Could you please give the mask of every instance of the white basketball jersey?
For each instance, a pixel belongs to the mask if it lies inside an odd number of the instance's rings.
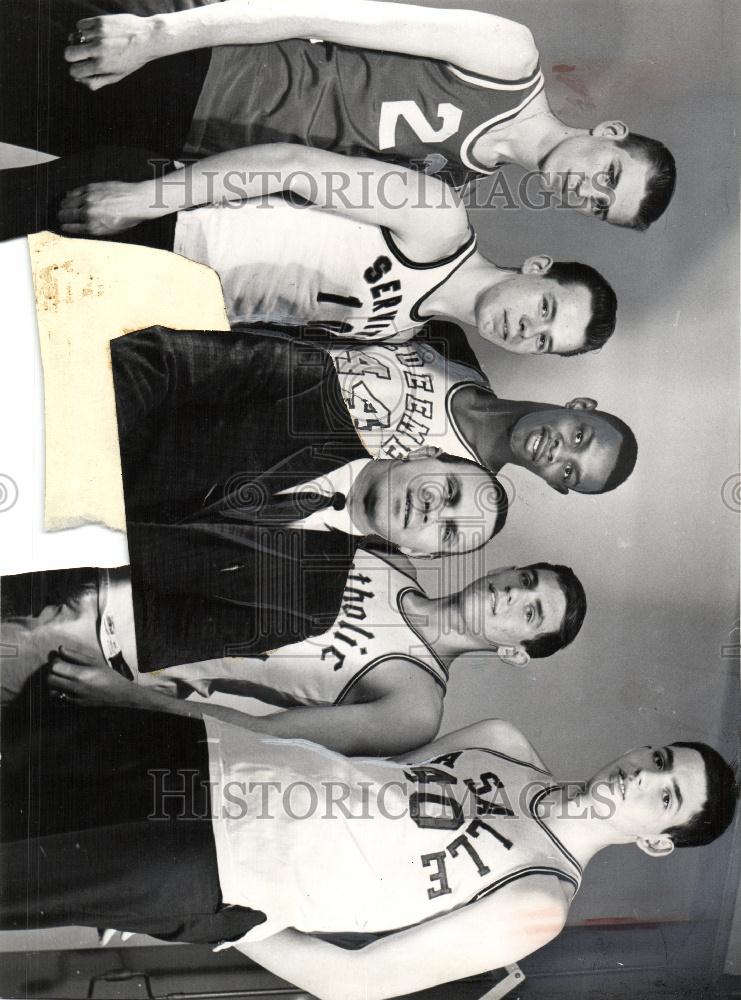
[[[171,693],[173,684],[189,688],[206,697],[217,691],[260,698],[274,704],[328,706],[342,704],[358,682],[390,660],[404,660],[430,674],[445,695],[449,670],[415,630],[404,611],[403,603],[406,593],[421,591],[414,580],[376,554],[362,549],[357,552],[347,580],[338,616],[333,626],[324,634],[291,644],[259,657],[227,657],[169,668],[149,675],[139,675],[139,683]]]
[[[432,347],[419,340],[402,344],[373,344],[360,348],[330,348],[346,405],[364,445],[374,458],[405,458],[411,451],[423,446],[434,446],[451,455],[478,461],[453,419],[450,407],[453,396],[463,386],[474,384],[489,388],[486,379],[478,372],[464,365],[448,361]]]
[[[427,295],[440,286],[475,251],[476,241],[472,232],[456,252],[431,264],[411,261],[397,248],[390,233],[381,227],[360,223],[312,206],[299,207],[277,196],[218,206],[208,206],[178,213],[174,244],[175,252],[213,268],[219,274],[230,322],[285,324],[315,326],[318,330],[365,341],[409,338],[413,328],[424,322],[417,312]]]
[[[553,875],[577,890],[583,873],[578,863],[538,816],[537,805],[554,783],[546,771],[483,745],[440,755],[422,764],[405,765],[379,759],[348,759],[312,743],[263,737],[207,717],[212,788],[213,822],[221,887],[225,902],[262,909],[269,919],[249,937],[263,937],[289,926],[308,932],[381,932],[414,925],[476,901],[528,875]]]

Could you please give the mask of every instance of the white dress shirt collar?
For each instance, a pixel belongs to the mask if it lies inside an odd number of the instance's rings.
[[[373,459],[365,458],[352,461],[313,480],[282,491],[281,495],[304,490],[314,490],[328,496],[338,492],[347,497],[351,487],[362,470]],[[305,530],[317,530],[321,531],[338,530],[351,535],[361,536],[364,534],[353,524],[346,505],[341,511],[330,508],[313,513],[302,519],[291,523],[290,527]]]

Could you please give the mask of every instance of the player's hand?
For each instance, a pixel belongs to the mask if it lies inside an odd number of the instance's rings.
[[[77,24],[77,29],[69,38],[70,44],[64,49],[64,58],[70,64],[69,73],[72,78],[93,91],[118,82],[142,67],[155,56],[153,52],[154,19],[127,14],[116,14],[81,19]]]
[[[140,184],[110,181],[90,184],[71,190],[64,196],[57,215],[61,230],[69,234],[106,236],[122,232],[139,224],[149,217]]]
[[[60,646],[58,650],[51,653],[49,659],[51,669],[47,679],[52,696],[62,701],[69,700],[77,705],[92,706],[131,707],[136,686],[106,665],[95,662],[85,654],[78,651]]]

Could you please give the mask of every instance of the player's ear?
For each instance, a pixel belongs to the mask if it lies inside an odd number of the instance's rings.
[[[577,397],[565,403],[565,408],[577,410],[590,411],[596,409],[598,405],[597,401],[588,397]]]
[[[670,836],[663,835],[659,835],[654,837],[640,837],[636,838],[636,844],[638,848],[651,857],[659,858],[669,856],[674,850],[674,844]]]
[[[611,120],[600,123],[591,130],[591,135],[601,138],[609,138],[619,140],[625,139],[629,135],[629,130],[627,125],[621,121],[615,120]]]
[[[433,446],[423,446],[414,450],[409,453],[406,460],[411,461],[438,457],[442,452],[441,448]]]
[[[545,254],[539,254],[528,258],[524,261],[521,267],[521,273],[529,275],[546,275],[553,265],[553,258]]]
[[[513,666],[524,667],[530,662],[530,657],[528,653],[522,645],[497,645],[496,650],[497,654],[501,660]]]

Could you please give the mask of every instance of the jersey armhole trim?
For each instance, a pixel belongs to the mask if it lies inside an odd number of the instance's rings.
[[[473,387],[486,390],[494,394],[488,387],[473,381],[460,381],[450,387],[446,395],[445,404],[445,410],[454,432],[460,442],[466,449],[474,461],[483,467],[485,467],[481,459],[468,443],[460,430],[458,423],[455,418],[452,408],[452,399],[459,389],[467,387]]]
[[[533,88],[521,102],[514,108],[482,123],[470,133],[462,143],[460,149],[460,158],[462,163],[470,169],[474,170],[481,174],[490,175],[496,172],[499,167],[487,168],[474,159],[472,149],[476,141],[484,134],[496,126],[503,125],[515,118],[541,93],[545,85],[545,80],[541,72],[536,78],[536,82]]]
[[[455,261],[459,254],[464,253],[476,244],[476,235],[469,223],[467,236],[463,243],[454,251],[445,257],[428,262],[416,262],[407,257],[394,241],[390,231],[387,227],[381,226],[381,232],[389,250],[403,266],[416,270],[426,270],[446,265]]]
[[[426,323],[428,318],[421,317],[419,311],[425,301],[455,273],[476,250],[476,236],[472,231],[471,238],[459,251],[461,255],[457,262],[445,276],[417,300],[409,311],[410,318],[416,322],[422,324]],[[456,257],[454,256],[443,263],[449,263]]]
[[[429,674],[440,687],[444,697],[447,692],[446,684],[435,672],[430,666],[412,656],[398,653],[392,653],[374,659],[348,681],[333,703],[334,707],[342,704],[353,687],[370,672],[378,666],[390,660],[402,660],[422,669]]]
[[[464,69],[456,64],[448,62],[443,64],[457,77],[465,82],[485,88],[506,91],[524,89],[536,82],[541,70],[539,59],[532,72],[526,76],[514,79],[501,78],[477,73],[473,71]]]
[[[577,871],[580,879],[583,877],[583,869],[577,860],[552,831],[548,827],[538,813],[537,808],[540,803],[545,796],[559,787],[556,785],[552,785],[544,788],[537,792],[533,797],[529,805],[529,811],[538,824],[554,844],[569,861]]]
[[[417,586],[413,587],[406,587],[399,590],[396,597],[397,607],[402,618],[408,627],[428,650],[433,658],[440,668],[446,683],[449,679],[449,671],[445,664],[435,651],[424,639],[405,614],[403,608],[403,598],[409,592],[413,592],[424,595],[422,590]]]
[[[572,886],[576,895],[580,886],[580,881],[559,869],[546,866],[533,866],[510,873],[489,886],[476,893],[466,905],[476,902],[483,898],[492,894],[507,885],[522,878],[532,875],[551,875],[562,881],[566,882]]]
[[[471,747],[466,749],[487,753],[493,755],[512,763],[534,770],[548,778],[552,778],[550,772],[539,766],[531,762],[525,761],[494,749],[485,747]],[[551,789],[555,786],[549,786]]]

